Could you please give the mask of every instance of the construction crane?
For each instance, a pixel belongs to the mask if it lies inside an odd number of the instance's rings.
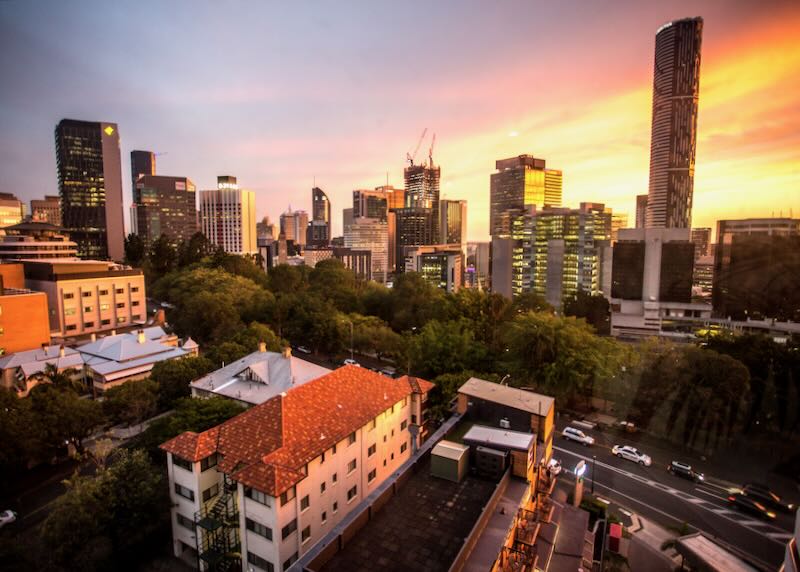
[[[423,140],[427,133],[427,126],[423,131],[421,135],[415,148],[413,153],[407,151],[407,159],[409,163],[409,167],[414,165],[414,160]]]
[[[430,145],[428,157],[429,159],[429,167],[433,169],[433,162],[432,155],[436,139],[436,134],[434,133],[432,137],[431,145]]]

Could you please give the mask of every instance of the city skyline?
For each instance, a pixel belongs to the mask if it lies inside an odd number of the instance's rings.
[[[405,152],[413,148],[422,126],[438,134],[434,162],[442,167],[441,197],[469,201],[469,240],[488,240],[488,181],[496,159],[527,153],[543,156],[564,171],[564,205],[574,208],[582,201],[602,202],[633,219],[636,195],[647,192],[652,85],[652,54],[657,28],[666,21],[698,15],[705,20],[692,226],[716,228],[716,220],[799,213],[800,117],[800,48],[790,35],[800,22],[800,8],[788,2],[777,2],[769,12],[752,5],[674,4],[668,8],[621,3],[594,7],[577,18],[574,7],[544,7],[536,15],[559,23],[534,37],[505,38],[495,25],[522,26],[502,13],[476,8],[457,23],[447,19],[447,7],[434,7],[419,37],[425,39],[426,61],[369,30],[370,19],[387,15],[377,7],[346,23],[342,14],[319,11],[309,23],[320,36],[306,48],[289,40],[295,26],[306,26],[305,13],[264,10],[255,13],[208,7],[198,13],[198,28],[217,19],[241,33],[243,45],[202,61],[205,48],[191,58],[183,46],[163,41],[178,23],[176,11],[150,8],[156,27],[133,34],[136,10],[87,9],[78,15],[117,40],[102,53],[92,52],[89,40],[56,35],[59,24],[74,30],[77,16],[64,8],[5,3],[0,9],[0,27],[8,41],[9,57],[0,64],[6,75],[17,80],[2,86],[0,188],[27,202],[58,190],[51,129],[62,118],[115,122],[120,130],[126,214],[131,201],[127,157],[134,148],[157,151],[160,174],[190,177],[200,189],[211,188],[218,172],[235,172],[245,188],[256,191],[257,215],[276,219],[288,203],[310,210],[308,195],[314,179],[331,197],[334,236],[342,235],[340,214],[355,189],[401,183]],[[108,64],[125,54],[149,70],[159,87],[152,89],[148,77],[138,85],[126,65],[119,71]],[[515,54],[533,49],[548,75],[547,90],[537,90],[539,68]],[[346,25],[368,30],[362,45],[338,39]],[[241,50],[272,48],[264,61],[255,61]],[[318,42],[329,43],[330,53],[305,61]],[[468,42],[479,30],[488,35],[479,47]],[[255,32],[255,22],[278,28],[272,32]],[[621,42],[613,25],[629,27]],[[187,58],[180,70],[160,61],[177,61]],[[313,83],[327,87],[319,93],[307,90]],[[374,43],[374,53],[365,53],[366,42]],[[300,115],[312,102],[319,109]],[[408,81],[416,76],[424,89]],[[290,70],[297,57],[304,64]]]

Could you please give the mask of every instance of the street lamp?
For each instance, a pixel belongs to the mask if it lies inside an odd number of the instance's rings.
[[[591,494],[594,495],[595,484],[596,478],[596,455],[593,455],[592,476],[592,481]]]
[[[350,328],[350,348],[351,360],[354,360],[353,336],[353,324],[351,320],[347,319],[344,320],[349,324]]]

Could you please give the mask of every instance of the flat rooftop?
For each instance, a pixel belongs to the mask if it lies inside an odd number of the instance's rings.
[[[459,388],[458,392],[476,398],[497,403],[513,408],[542,416],[546,416],[552,408],[554,403],[554,398],[536,393],[491,382],[473,377],[468,380]]]
[[[468,476],[460,484],[430,476],[430,456],[398,491],[397,493],[350,542],[320,570],[327,572],[346,570],[363,570],[436,572],[449,569],[486,504],[496,489],[497,483]]]

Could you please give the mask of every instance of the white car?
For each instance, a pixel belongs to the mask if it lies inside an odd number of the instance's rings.
[[[595,440],[594,438],[586,434],[579,429],[569,426],[563,429],[562,433],[562,437],[567,440],[577,441],[585,446],[589,446],[594,444]]]
[[[650,466],[652,463],[650,456],[646,455],[635,448],[630,446],[625,446],[613,445],[612,452],[615,456],[635,462],[643,466]]]
[[[349,365],[360,366],[360,365],[356,360],[349,358],[348,358],[343,361],[344,365]]]
[[[296,349],[299,352],[305,354],[310,354],[312,353],[311,350],[304,346],[297,346]]]
[[[13,511],[9,510],[4,510],[0,515],[0,528],[8,524],[15,522],[17,518],[17,513]]]

